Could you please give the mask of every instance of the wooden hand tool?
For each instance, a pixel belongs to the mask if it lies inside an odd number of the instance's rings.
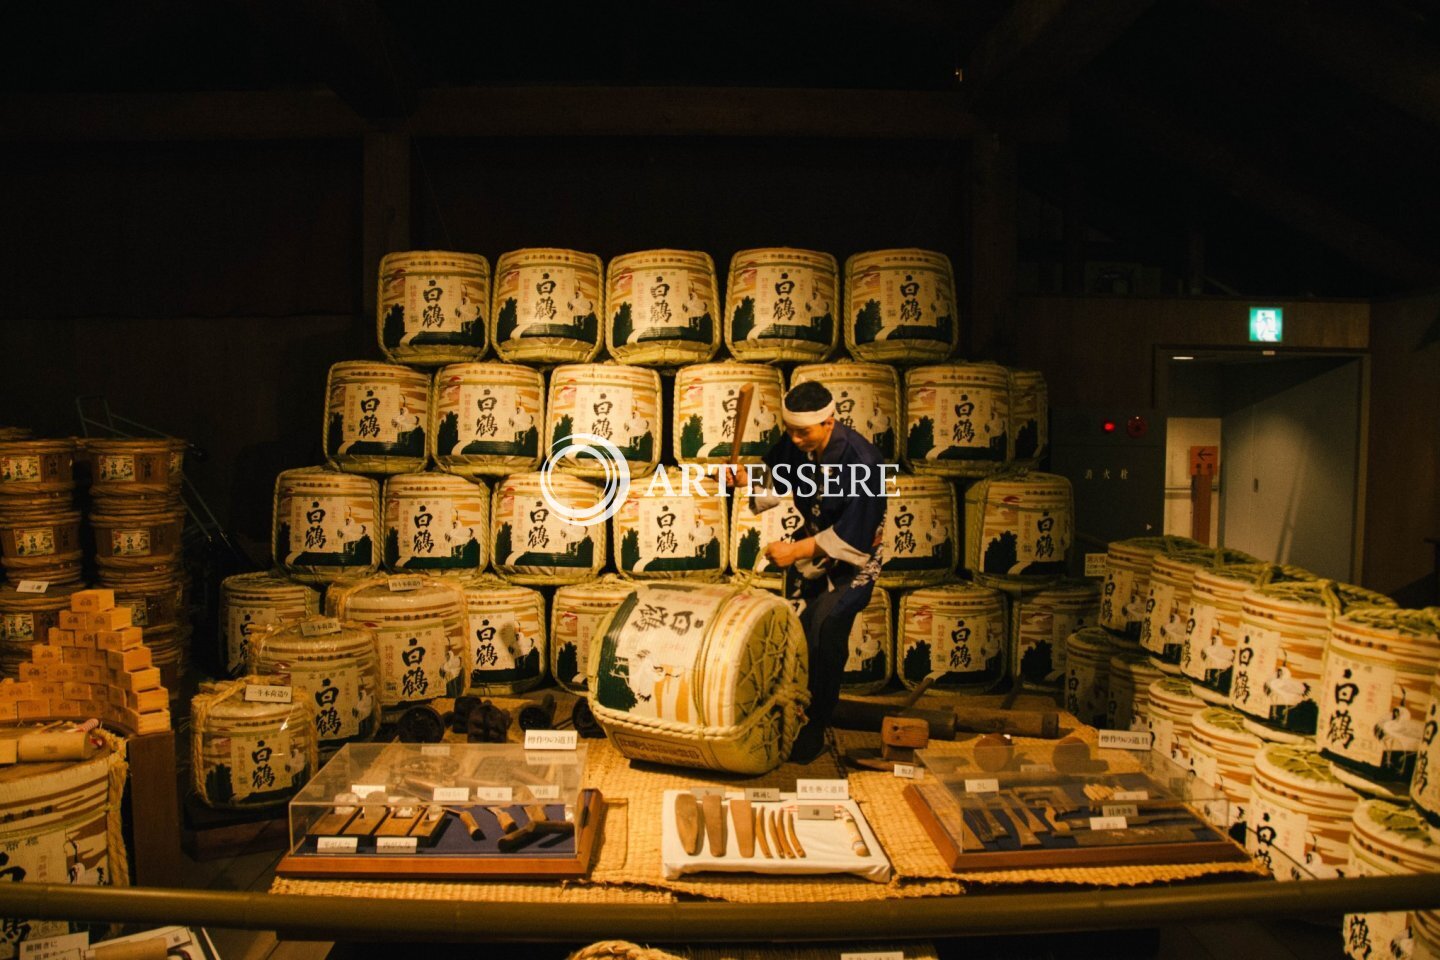
[[[842,806],[837,806],[836,811],[843,821],[851,840],[852,852],[861,857],[870,857],[870,851],[855,819],[848,809]]]
[[[389,814],[384,821],[374,832],[374,836],[397,837],[407,836],[424,815],[423,807],[411,805],[398,805],[390,808]]]
[[[678,836],[687,855],[696,856],[700,851],[701,840],[699,807],[695,796],[688,792],[682,792],[675,797],[675,817]]]
[[[727,845],[725,812],[722,798],[719,794],[711,793],[702,797],[701,808],[711,857],[725,857]]]
[[[749,858],[754,857],[755,845],[754,822],[751,802],[742,798],[735,798],[728,801],[728,806],[734,825],[734,834],[736,838],[739,853],[742,857]]]
[[[1009,835],[1009,831],[1001,824],[990,809],[988,804],[983,798],[974,797],[970,809],[978,810],[985,827],[984,834],[986,840],[992,841]]]
[[[739,464],[744,433],[749,417],[754,395],[754,384],[746,384],[741,387],[738,397],[736,419],[731,439],[731,452],[728,466],[734,468]]]
[[[476,841],[485,839],[485,834],[479,823],[470,811],[460,808],[446,807],[445,812],[455,815],[459,819],[470,838]],[[506,814],[513,828],[514,820]],[[492,813],[499,808],[491,808]],[[502,832],[505,828],[502,821]]]
[[[1024,820],[1004,795],[997,794],[996,798],[1001,810],[1006,813],[1011,822],[1021,847],[1036,846],[1043,845],[1038,837],[1029,827]]]
[[[502,852],[508,853],[523,847],[542,836],[573,834],[575,827],[571,821],[550,819],[544,805],[527,805],[524,809],[529,821],[525,826],[517,830],[505,832],[497,842],[497,848]]]
[[[771,840],[782,859],[790,859],[795,857],[795,853],[790,847],[781,825],[781,815],[779,810],[772,810],[767,813]]]
[[[344,835],[351,836],[371,836],[388,815],[388,809],[382,805],[362,805],[359,814],[351,820],[344,830]]]
[[[1048,832],[1046,825],[1032,812],[1022,799],[1013,792],[1007,792],[1006,796],[1012,807],[1016,807],[1024,819],[1027,827],[1034,833]]]
[[[766,833],[763,810],[759,807],[752,806],[753,828],[753,833],[758,842],[759,847],[763,856],[768,859],[773,857]]]
[[[914,750],[926,747],[929,741],[929,726],[924,720],[915,717],[895,716],[883,717],[881,724],[882,758],[886,760],[899,760],[903,762],[911,762]]]
[[[795,825],[795,813],[790,810],[783,811],[784,824],[787,838],[793,851],[797,857],[802,858],[806,857],[806,853],[799,840]]]
[[[504,807],[496,806],[488,806],[484,808],[495,816],[499,824],[502,833],[512,833],[518,829],[518,824],[515,818]]]
[[[1080,830],[1073,834],[1076,844],[1083,847],[1094,846],[1129,845],[1190,842],[1195,839],[1193,828],[1185,826],[1143,826],[1119,830]]]

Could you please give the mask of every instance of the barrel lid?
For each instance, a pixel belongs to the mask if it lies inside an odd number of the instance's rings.
[[[466,267],[484,272],[488,271],[488,263],[482,255],[472,253],[440,250],[409,250],[389,252],[382,257],[379,271],[382,275],[393,270],[403,268],[444,266],[448,264],[462,264]]]
[[[1429,825],[1413,807],[1377,799],[1360,801],[1352,816],[1352,845],[1369,849],[1372,854],[1377,854],[1397,867],[1416,872],[1431,872],[1440,867],[1440,845],[1432,840]]]
[[[372,376],[390,379],[419,381],[428,384],[429,380],[427,375],[405,365],[368,360],[351,360],[337,362],[331,365],[329,373],[331,378],[341,375],[363,377]]]
[[[327,605],[344,604],[347,609],[358,600],[363,602],[366,612],[386,610],[405,610],[427,604],[449,604],[464,609],[464,596],[456,581],[435,577],[427,577],[404,574],[381,574],[360,579],[340,581],[332,584],[327,599]],[[405,581],[407,589],[392,589],[391,584],[396,581]],[[420,581],[418,586],[408,587],[408,583],[416,579]]]
[[[285,677],[270,675],[254,675],[237,680],[202,684],[199,691],[192,700],[193,722],[200,731],[206,732],[211,720],[230,720],[258,722],[271,721],[278,725],[303,721],[308,707],[303,700],[297,699],[290,703],[275,703],[245,700],[244,689],[252,685],[288,686]]]
[[[438,491],[455,496],[473,496],[479,499],[488,493],[488,488],[475,480],[439,471],[425,471],[391,475],[384,481],[383,492],[388,497],[392,492],[397,494],[412,490],[418,493],[427,493]]]
[[[1179,678],[1166,676],[1151,683],[1148,688],[1151,702],[1163,701],[1172,706],[1182,709],[1201,709],[1205,703],[1192,694],[1190,682]]]
[[[286,484],[313,489],[313,484],[322,483],[329,487],[339,487],[344,494],[360,494],[377,498],[379,493],[379,484],[365,476],[343,472],[326,466],[311,466],[282,471],[277,475],[276,488],[278,492],[290,492],[283,489]]]
[[[1067,637],[1066,646],[1068,652],[1081,652],[1093,656],[1107,656],[1113,652],[1115,648],[1123,646],[1101,627],[1084,627]]]
[[[373,647],[376,642],[374,628],[360,621],[313,616],[297,620],[292,620],[272,629],[259,631],[252,635],[252,650],[256,656],[267,654],[274,656],[328,652],[362,652]],[[340,626],[337,632],[319,634],[311,632],[318,625],[324,625],[328,620]]]
[[[1107,553],[1136,559],[1157,554],[1185,551],[1204,550],[1206,546],[1190,538],[1169,535],[1160,537],[1139,537],[1110,542]]]
[[[1019,602],[1031,604],[1047,601],[1068,600],[1098,601],[1101,591],[1100,583],[1092,579],[1076,579],[1072,578],[1063,580],[1031,592],[1022,591]]]
[[[933,604],[962,604],[967,606],[984,605],[993,605],[1001,609],[1003,601],[999,590],[965,582],[917,588],[904,595],[904,601]]]
[[[1246,594],[1246,599],[1256,598],[1262,602],[1268,600],[1326,608],[1336,617],[1357,608],[1375,606],[1395,608],[1395,602],[1385,595],[1356,586],[1325,579],[1306,581],[1275,583],[1256,587]]]
[[[1350,611],[1335,620],[1335,627],[1352,626],[1393,633],[1407,641],[1429,644],[1440,641],[1440,608],[1410,609],[1375,607],[1367,607]]]
[[[582,602],[597,600],[613,600],[618,603],[637,589],[639,585],[632,581],[627,581],[614,574],[606,574],[597,578],[580,583],[557,587],[555,594],[555,601]]]
[[[1329,763],[1313,746],[1293,744],[1270,744],[1262,749],[1256,759],[1256,772],[1268,777],[1274,781],[1312,791],[1316,790],[1339,798],[1359,796],[1334,777]]]
[[[488,600],[506,599],[510,602],[531,602],[540,596],[538,591],[506,581],[492,574],[481,574],[462,578],[455,582],[465,594],[468,603],[483,603]]]
[[[1195,729],[1220,738],[1251,743],[1258,747],[1263,742],[1245,727],[1244,716],[1237,711],[1228,708],[1216,706],[1208,706],[1197,713],[1195,719]]]

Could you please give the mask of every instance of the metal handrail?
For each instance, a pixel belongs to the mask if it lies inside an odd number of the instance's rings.
[[[0,916],[271,930],[289,938],[327,940],[529,941],[588,942],[618,938],[651,942],[902,939],[1111,929],[1208,920],[1261,919],[1290,914],[1326,914],[1440,908],[1440,874],[1290,882],[1213,882],[1157,887],[895,899],[876,901],[760,904],[689,902],[659,905],[572,903],[559,910],[554,903],[503,903],[503,909],[483,909],[490,904],[461,900],[407,900],[372,897],[309,896],[0,882]]]

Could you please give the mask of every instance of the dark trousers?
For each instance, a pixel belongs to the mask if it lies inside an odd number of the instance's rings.
[[[870,602],[875,582],[870,581],[859,587],[851,587],[852,576],[832,587],[825,577],[803,581],[797,587],[806,604],[799,617],[806,637],[809,657],[809,686],[811,701],[806,710],[808,721],[797,738],[791,755],[799,759],[813,758],[823,744],[824,731],[838,702],[851,631],[855,618]]]

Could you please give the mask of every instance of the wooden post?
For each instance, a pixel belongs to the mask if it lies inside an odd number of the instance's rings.
[[[1212,486],[1218,461],[1218,446],[1192,446],[1189,451],[1190,463],[1192,520],[1190,537],[1204,544],[1213,545],[1210,534]]]
[[[372,348],[375,340],[377,282],[379,261],[386,253],[409,249],[411,245],[411,141],[408,133],[372,132],[364,135],[362,234],[363,233],[361,342]]]
[[[133,845],[132,882],[142,886],[175,887],[180,885],[180,827],[174,730],[160,732],[128,738],[129,790]]]
[[[969,270],[961,274],[968,278],[968,307],[963,322],[970,332],[966,356],[977,358],[1006,356],[1003,331],[1010,329],[1016,297],[1017,251],[1017,160],[1015,148],[992,134],[977,136],[971,143],[968,184]]]

